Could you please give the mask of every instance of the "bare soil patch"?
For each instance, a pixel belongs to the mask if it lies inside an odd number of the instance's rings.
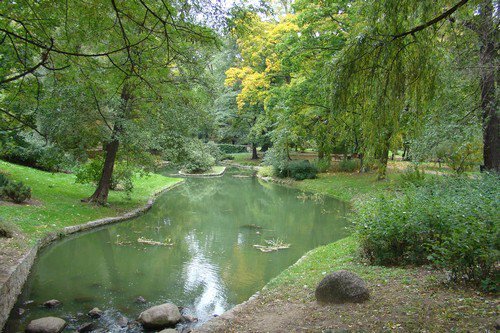
[[[495,322],[498,317],[499,299],[491,295],[486,296],[467,288],[461,289],[457,288],[451,289],[436,281],[436,273],[417,268],[411,275],[400,278],[391,279],[382,284],[369,284],[371,295],[370,300],[361,304],[319,305],[314,298],[314,288],[289,289],[284,286],[278,290],[266,292],[226,315],[216,318],[194,332],[334,332],[496,332]]]

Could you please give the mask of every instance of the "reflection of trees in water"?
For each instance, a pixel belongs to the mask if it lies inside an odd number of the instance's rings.
[[[227,176],[215,179],[194,179],[159,198],[152,210],[137,219],[112,226],[61,245],[61,249],[54,248],[54,255],[44,256],[43,266],[37,273],[45,285],[39,284],[36,289],[46,299],[60,297],[52,291],[44,291],[39,289],[56,289],[63,294],[73,295],[82,293],[114,298],[113,302],[127,304],[140,294],[153,302],[172,301],[184,306],[194,301],[198,317],[209,316],[247,298],[273,277],[312,247],[338,239],[341,226],[346,224],[340,220],[348,208],[345,204],[326,198],[322,205],[309,200],[303,202],[297,198],[300,192],[271,184],[262,187],[256,179],[240,179]],[[280,238],[292,247],[279,253],[264,254],[253,248],[252,244],[260,244],[270,238]],[[136,241],[140,237],[161,241],[170,236],[176,245],[171,248],[138,245]],[[130,246],[119,246],[114,244],[118,234],[120,239],[135,242]],[[103,284],[106,289],[89,290],[88,285],[95,282]],[[63,278],[51,285],[49,281],[60,271],[64,271]],[[243,228],[249,224],[259,225],[262,229]],[[102,290],[115,289],[107,295],[100,295]]]
[[[185,265],[183,269],[185,278],[184,289],[187,292],[194,292],[201,289],[199,296],[195,298],[194,305],[195,311],[197,315],[203,318],[207,318],[213,314],[221,314],[227,309],[226,296],[226,290],[219,276],[218,266],[211,263],[209,259],[211,253],[205,253],[208,247],[201,246],[194,232],[192,232],[185,236],[185,240],[189,247],[189,251],[191,258]]]
[[[210,198],[221,191],[221,188],[223,184],[223,178],[216,178],[190,179],[186,181],[186,184],[184,184],[179,192],[179,194],[186,198],[192,203],[200,202]]]

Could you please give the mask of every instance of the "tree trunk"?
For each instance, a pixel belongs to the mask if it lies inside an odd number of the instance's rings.
[[[257,146],[253,143],[252,144],[252,160],[257,160],[258,158],[257,150]]]
[[[100,205],[106,204],[111,183],[112,176],[117,153],[119,146],[119,142],[117,138],[105,145],[105,150],[106,154],[102,172],[98,185],[93,195],[84,201],[94,203]]]
[[[363,173],[365,172],[364,167],[364,157],[363,153],[359,153],[360,166],[359,173]]]
[[[129,111],[132,97],[129,84],[125,82],[122,88],[121,95],[120,115],[121,119],[118,119],[113,128],[113,132],[111,137],[111,141],[107,142],[104,148],[106,154],[102,172],[98,185],[93,195],[84,201],[100,205],[105,205],[107,202],[115,162],[120,143],[118,138],[123,129],[122,125],[120,121],[127,118]]]
[[[480,14],[481,22],[478,28],[479,37],[481,46],[480,50],[481,92],[481,104],[483,123],[483,140],[484,146],[483,151],[484,169],[488,171],[493,171],[500,172],[500,123],[498,114],[496,109],[497,105],[495,87],[495,58],[498,48],[496,38],[498,34],[493,21],[493,9],[492,2],[488,0],[484,0],[481,5]]]

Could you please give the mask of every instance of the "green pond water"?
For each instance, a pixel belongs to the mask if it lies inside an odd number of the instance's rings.
[[[230,170],[222,178],[187,179],[184,184],[162,195],[148,213],[135,219],[64,239],[41,251],[4,332],[21,332],[30,320],[45,316],[58,316],[69,321],[68,331],[74,331],[76,327],[90,320],[85,314],[95,306],[106,312],[97,322],[99,326],[111,331],[133,331],[141,328],[121,328],[116,324],[119,317],[134,320],[143,309],[169,301],[186,308],[182,310],[199,318],[198,325],[246,300],[309,250],[315,247],[335,241],[347,235],[345,216],[348,209],[347,204],[327,197],[304,197],[300,191],[260,181],[256,177],[236,178],[242,171]],[[255,244],[265,245],[265,240],[278,239],[290,244],[290,248],[265,254],[255,248]],[[50,299],[59,299],[63,305],[54,309],[45,309],[40,304]],[[141,244],[137,240],[141,238],[174,244],[172,246],[158,246]],[[146,299],[145,305],[134,302],[140,295]],[[19,316],[19,308],[25,311]]]

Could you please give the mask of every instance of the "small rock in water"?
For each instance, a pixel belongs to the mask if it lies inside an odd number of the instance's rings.
[[[24,302],[23,305],[29,305],[34,303],[34,300],[28,300]]]
[[[63,319],[55,317],[45,317],[31,321],[25,329],[26,333],[58,333],[62,331],[66,325],[66,323]]]
[[[88,332],[93,331],[95,330],[95,326],[94,323],[90,322],[88,322],[81,325],[77,328],[77,331],[81,333],[84,333]]]
[[[358,303],[363,302],[369,299],[369,291],[364,282],[360,277],[353,273],[345,270],[340,270],[326,275],[316,288],[315,292],[315,296],[318,302],[327,303],[342,303],[351,302]]]
[[[25,309],[21,308],[19,308],[18,311],[18,315],[21,316],[25,313]]]
[[[123,317],[118,318],[117,322],[118,326],[120,326],[122,328],[127,327],[128,323],[128,319],[122,316]]]
[[[182,316],[183,320],[184,321],[193,323],[198,321],[198,318],[190,315],[184,315]]]
[[[136,298],[135,303],[143,304],[146,303],[146,299],[144,297],[140,296]]]
[[[88,312],[88,314],[91,318],[96,319],[101,317],[103,312],[98,308],[96,307],[94,308]]]
[[[142,312],[139,316],[138,321],[146,328],[159,329],[163,328],[172,327],[181,321],[181,315],[179,310],[177,306],[171,303],[167,303],[152,307]]]
[[[43,303],[43,306],[49,308],[54,308],[62,304],[61,303],[59,300],[53,299],[51,300],[49,300]]]
[[[177,330],[172,328],[167,328],[169,329],[164,329],[159,332],[160,333],[178,333],[178,331]]]

